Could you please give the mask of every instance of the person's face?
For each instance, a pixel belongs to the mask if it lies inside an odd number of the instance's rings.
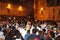
[[[60,33],[60,30],[58,30],[58,33]]]

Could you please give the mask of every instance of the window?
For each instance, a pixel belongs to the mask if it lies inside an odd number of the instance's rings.
[[[47,0],[46,3],[47,1],[47,6],[60,6],[60,0]]]
[[[59,7],[60,3],[60,0],[57,0],[57,4]]]

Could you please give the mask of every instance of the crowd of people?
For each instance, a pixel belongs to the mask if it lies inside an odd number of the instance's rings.
[[[56,23],[58,22],[52,22],[54,21],[50,22],[52,21],[46,21],[48,22],[44,21],[32,20],[26,20],[22,19],[24,20],[8,20],[0,21],[0,40],[60,40],[60,22]]]

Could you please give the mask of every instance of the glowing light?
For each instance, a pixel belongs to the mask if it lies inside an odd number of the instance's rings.
[[[7,8],[10,9],[11,9],[11,4],[8,4]]]
[[[43,11],[43,8],[41,8],[41,11]]]
[[[22,6],[19,6],[19,11],[22,11],[23,10]]]

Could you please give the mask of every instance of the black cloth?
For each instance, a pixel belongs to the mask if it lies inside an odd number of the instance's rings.
[[[12,40],[19,39],[24,40],[22,36],[21,35],[18,30],[12,30],[8,33],[7,34],[5,38],[5,40]]]
[[[45,39],[47,40],[51,40],[53,39],[49,37],[47,38]]]
[[[50,34],[52,38],[55,38],[55,33],[52,31],[50,31]]]
[[[7,33],[6,29],[3,30],[5,36]]]

